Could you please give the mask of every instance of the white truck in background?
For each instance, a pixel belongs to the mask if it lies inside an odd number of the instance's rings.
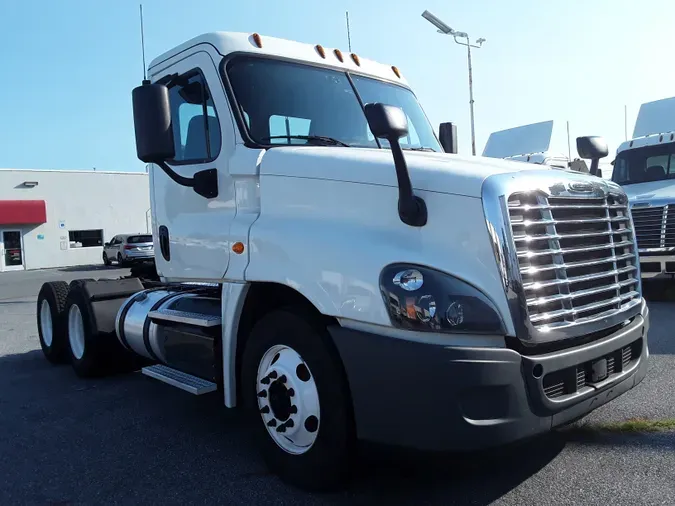
[[[636,386],[647,374],[649,313],[641,291],[637,252],[626,195],[617,184],[583,174],[545,169],[535,165],[454,154],[453,128],[440,127],[440,142],[398,68],[369,61],[356,54],[254,34],[209,33],[186,42],[151,61],[148,80],[132,92],[138,158],[149,164],[154,246],[159,281],[136,277],[45,283],[39,292],[37,324],[43,353],[53,363],[69,362],[82,378],[139,370],[147,375],[196,395],[217,391],[226,408],[243,407],[249,415],[267,465],[287,482],[309,489],[331,489],[347,479],[357,439],[430,450],[473,450],[520,440],[572,422]],[[598,139],[586,138],[581,145],[594,159],[604,155]]]
[[[672,278],[675,274],[675,97],[642,104],[637,117],[632,139],[621,144],[617,149],[612,180],[623,187],[630,201],[635,224],[643,278]]]
[[[561,152],[551,150],[551,142],[554,138],[560,142],[562,138],[561,131],[556,127],[553,120],[549,120],[511,128],[494,132],[490,135],[487,142],[482,155],[488,157],[550,166],[555,169],[568,170],[585,173],[590,173],[590,169],[582,158],[573,159]],[[611,164],[602,164],[595,175],[611,179]]]

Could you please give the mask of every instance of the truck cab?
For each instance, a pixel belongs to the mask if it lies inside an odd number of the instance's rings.
[[[269,468],[288,482],[309,489],[328,489],[345,482],[359,439],[427,450],[474,450],[520,440],[565,425],[636,386],[647,373],[649,312],[641,292],[638,258],[627,197],[619,185],[589,175],[485,157],[464,157],[454,153],[453,128],[439,128],[439,140],[400,69],[339,50],[253,34],[209,33],[189,41],[151,61],[148,79],[132,91],[137,156],[149,164],[157,281],[136,278],[44,284],[38,299],[38,326],[45,355],[56,364],[65,357],[81,377],[133,369],[194,394],[217,392],[227,408],[244,408]],[[585,152],[595,160],[607,154],[593,139],[586,139]]]
[[[629,197],[635,224],[643,278],[671,278],[675,273],[675,119],[675,97],[642,104],[636,122],[632,139],[621,144],[618,148],[614,162],[613,181],[622,186]]]

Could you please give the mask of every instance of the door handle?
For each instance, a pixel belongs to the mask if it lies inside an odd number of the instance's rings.
[[[159,227],[158,232],[160,246],[160,250],[163,257],[166,261],[170,261],[170,241],[168,228],[163,225]]]

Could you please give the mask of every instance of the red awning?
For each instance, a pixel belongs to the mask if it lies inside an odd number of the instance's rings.
[[[41,224],[46,223],[46,206],[44,200],[0,200],[0,225],[12,225],[35,224]]]

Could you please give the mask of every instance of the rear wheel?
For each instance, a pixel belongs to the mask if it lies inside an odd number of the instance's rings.
[[[116,336],[115,332],[101,332],[97,327],[92,306],[88,295],[85,289],[85,280],[78,280],[71,283],[66,305],[66,324],[68,349],[72,366],[78,376],[83,377],[98,377],[123,371],[130,370],[132,359],[131,355],[123,349]]]
[[[44,355],[51,362],[57,364],[67,362],[68,355],[67,350],[68,346],[65,325],[65,310],[68,291],[68,284],[61,281],[44,283],[38,295],[37,306],[37,313],[38,333],[41,347]]]
[[[270,469],[288,483],[309,490],[332,490],[346,481],[354,442],[354,434],[348,390],[339,358],[325,329],[308,317],[287,310],[273,312],[262,318],[255,326],[247,342],[242,364],[242,385],[245,403],[250,412],[265,461]]]

